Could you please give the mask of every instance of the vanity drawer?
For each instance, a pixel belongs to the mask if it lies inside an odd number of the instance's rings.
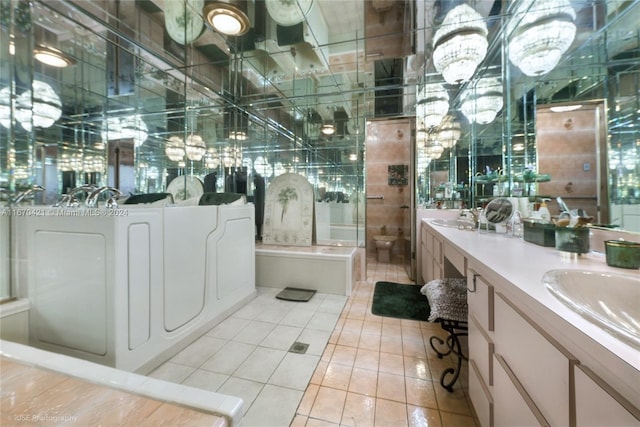
[[[438,263],[442,263],[442,255],[443,251],[442,249],[443,243],[433,235],[429,233],[429,239],[431,246],[431,252],[433,256],[433,257]]]
[[[494,344],[491,340],[488,335],[481,327],[476,319],[473,315],[469,315],[468,322],[468,333],[469,359],[474,362],[484,383],[488,385],[493,385],[493,366],[492,359],[494,351]]]
[[[469,314],[473,314],[481,328],[485,331],[494,331],[494,287],[471,268],[469,268],[467,276],[467,298]]]
[[[571,401],[570,371],[576,360],[552,338],[541,332],[541,329],[515,307],[505,296],[498,292],[495,298],[495,352],[501,354],[544,416],[552,425],[563,426],[571,425],[572,415],[570,410]],[[494,386],[495,384],[497,367],[494,363]]]
[[[640,410],[623,397],[588,368],[578,364],[575,368],[576,412],[576,426],[640,426]]]
[[[448,260],[455,269],[459,272],[463,277],[467,269],[467,261],[463,253],[462,253],[450,244],[447,241],[444,245],[444,258]]]
[[[481,427],[488,427],[493,426],[493,401],[491,395],[487,386],[482,379],[479,371],[473,360],[469,360],[469,393],[476,414],[480,423]]]
[[[548,423],[516,376],[502,356],[498,354],[494,354],[494,383],[493,387],[494,411],[494,426],[499,427],[528,426],[547,426],[556,425]],[[569,424],[556,424],[559,426],[564,426]]]

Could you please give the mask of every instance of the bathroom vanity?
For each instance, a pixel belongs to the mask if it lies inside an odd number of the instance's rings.
[[[640,348],[622,340],[595,325],[556,299],[543,284],[542,278],[547,271],[560,269],[585,270],[612,275],[624,275],[638,284],[638,293],[631,294],[640,296],[640,271],[608,267],[603,254],[589,253],[573,259],[564,256],[558,251],[494,233],[483,234],[434,224],[431,219],[423,219],[421,225],[422,279],[426,281],[443,277],[467,277],[469,315],[469,391],[474,408],[482,426],[545,425],[569,426],[600,425],[640,426]],[[601,286],[607,287],[606,279]]]
[[[254,209],[252,204],[213,206],[172,206],[126,205],[120,209],[54,208],[44,207],[29,215],[14,214],[14,258],[19,297],[30,300],[29,343],[33,346],[130,371],[147,372],[191,342],[243,303],[255,296]]]

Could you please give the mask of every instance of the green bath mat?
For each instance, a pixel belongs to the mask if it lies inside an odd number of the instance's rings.
[[[430,313],[430,308],[426,296],[420,293],[421,286],[415,285],[411,285],[380,281],[376,283],[374,293],[372,307],[372,313],[379,316],[399,318],[422,321],[427,321]]]
[[[279,299],[291,301],[306,302],[310,300],[316,292],[316,290],[312,290],[296,288],[287,287],[275,296]]]

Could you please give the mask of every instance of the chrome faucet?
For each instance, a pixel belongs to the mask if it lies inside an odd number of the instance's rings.
[[[106,207],[111,208],[118,208],[117,200],[124,194],[121,191],[113,187],[103,186],[93,191],[87,198],[85,202],[87,207],[97,207],[97,202],[100,195],[108,191],[111,195],[106,203]]]
[[[14,199],[9,202],[12,204],[16,204],[16,205],[22,202],[25,198],[34,194],[37,192],[40,192],[45,191],[44,187],[43,187],[39,185],[33,185],[32,187],[18,194]]]
[[[92,184],[79,186],[73,189],[67,194],[62,195],[60,199],[52,207],[58,207],[62,206],[67,207],[78,207],[79,203],[77,199],[76,194],[84,192],[88,195],[95,191],[97,187]]]

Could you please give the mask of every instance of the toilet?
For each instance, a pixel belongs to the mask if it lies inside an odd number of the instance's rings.
[[[375,242],[376,247],[377,259],[378,262],[389,263],[391,259],[391,250],[396,240],[396,236],[384,235],[374,235],[373,238]]]

